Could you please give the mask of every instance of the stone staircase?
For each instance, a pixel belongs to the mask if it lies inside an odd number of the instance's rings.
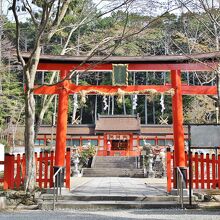
[[[92,165],[92,167],[97,168],[126,168],[133,169],[137,168],[137,157],[118,156],[117,156],[95,156]]]
[[[126,196],[116,195],[115,196],[111,195],[64,195],[58,197],[58,201],[55,204],[57,209],[85,209],[83,210],[92,209],[103,209],[101,210],[110,209],[159,209],[166,208],[164,209],[176,208],[180,208],[180,204],[178,203],[179,197],[177,196],[152,196],[130,195]],[[39,208],[43,210],[49,210],[53,209],[53,195],[44,194],[41,198],[42,202],[40,203]],[[188,197],[184,197],[185,208],[188,206]],[[194,202],[193,207],[195,208],[196,204]],[[194,197],[193,200],[194,201]]]
[[[137,157],[115,156],[96,156],[93,160],[92,164],[92,168],[84,168],[83,171],[83,176],[86,177],[144,177],[144,173],[143,169],[138,169],[138,164]]]
[[[62,195],[58,195],[58,201],[55,201],[55,209],[77,209],[90,210],[128,209],[132,209],[136,208],[141,209],[163,209],[180,208],[179,200],[179,196],[166,193],[165,179],[160,179],[159,181],[153,178],[144,179],[140,178],[98,177],[72,177],[72,186],[71,190],[65,189],[62,190]],[[53,209],[53,188],[45,193],[42,193],[38,199],[40,209],[45,210]],[[197,208],[197,201],[195,196],[192,197],[193,205],[189,208]],[[189,203],[187,194],[184,198],[184,207],[187,208]]]

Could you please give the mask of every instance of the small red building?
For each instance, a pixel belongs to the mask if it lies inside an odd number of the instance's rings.
[[[68,125],[67,134],[67,146],[76,146],[80,148],[86,146],[90,144],[98,148],[97,154],[100,156],[106,156],[108,148],[107,147],[107,143],[110,141],[111,145],[110,156],[135,156],[140,154],[141,146],[143,146],[145,141],[153,146],[164,146],[173,145],[173,130],[172,125],[144,125],[140,124],[140,119],[138,115],[99,115],[98,119],[95,124],[88,124]],[[56,133],[55,127],[48,126],[44,125],[40,129],[38,137],[36,141],[36,146],[45,146],[48,141],[54,140],[53,144],[55,145]],[[184,128],[185,132],[185,138],[187,138],[187,130],[188,129]]]

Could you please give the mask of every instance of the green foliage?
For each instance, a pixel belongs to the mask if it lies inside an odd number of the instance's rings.
[[[210,11],[197,13],[188,12],[177,16],[169,13],[159,18],[138,34],[132,35],[133,32],[138,32],[140,28],[147,25],[153,18],[139,13],[130,12],[129,14],[121,10],[114,11],[110,16],[101,16],[101,12],[96,8],[94,2],[90,0],[81,1],[79,0],[73,0],[70,4],[68,11],[62,23],[63,28],[59,29],[52,39],[50,43],[42,42],[44,46],[44,53],[53,54],[60,54],[72,28],[75,28],[84,18],[90,17],[89,21],[77,28],[71,37],[68,49],[67,55],[87,55],[93,48],[97,47],[94,55],[142,56],[151,55],[178,54],[204,52],[216,50],[213,21],[214,20],[210,19],[210,14],[217,18],[219,13],[219,9],[211,9]],[[0,113],[0,125],[3,126],[9,118],[13,115],[16,121],[18,110],[22,108],[23,103],[21,78],[17,78],[16,74],[9,75],[5,74],[3,77],[3,96],[1,100]],[[112,85],[111,73],[94,73],[88,72],[80,74],[79,81],[79,85]],[[35,28],[32,22],[28,21],[21,24],[21,49],[31,51],[34,45]],[[156,73],[149,72],[148,77],[146,72],[139,72],[135,77],[136,84],[142,85],[151,84],[162,85],[169,82],[169,74],[166,74],[166,78],[164,81],[162,73]],[[81,109],[83,114],[82,123],[94,123],[95,96],[88,96],[86,104],[79,106],[77,114],[79,116]],[[153,116],[156,115],[156,123],[159,123],[159,117],[161,116],[160,95],[154,97],[154,101],[148,100],[147,104],[148,112],[148,123],[153,123]],[[4,34],[15,44],[15,23],[7,20],[4,25]],[[138,95],[137,108],[134,112],[139,114],[141,118],[141,122],[144,123],[145,111],[145,95]],[[165,110],[163,114],[164,118],[168,116],[168,122],[172,123],[171,107],[172,105],[170,96],[165,96]],[[45,115],[44,124],[51,124],[51,120],[54,109],[54,104],[51,104],[48,111]],[[123,103],[117,103],[117,97],[114,97],[114,114],[123,114]],[[183,96],[184,108],[184,112],[189,110],[194,97],[190,96]],[[125,96],[125,105],[127,114],[132,113],[132,101],[131,96]],[[106,114],[103,109],[103,103],[102,96],[97,96],[97,113]],[[37,112],[41,111],[42,98],[36,95]],[[69,99],[69,123],[71,120],[71,113],[73,109],[73,104],[72,99]],[[129,74],[129,86],[134,83],[132,74]],[[113,38],[103,45],[99,43],[111,37]],[[125,36],[120,40],[123,29],[129,37]],[[34,1],[38,4],[42,5],[42,1]],[[187,83],[186,77],[183,77],[183,82]],[[49,83],[49,76],[44,80]],[[117,49],[113,49],[117,44]],[[76,80],[72,80],[74,84]],[[198,80],[194,83],[198,84]],[[155,107],[155,113],[153,112]]]
[[[96,148],[94,146],[90,146],[86,149],[84,149],[81,151],[79,156],[80,162],[81,167],[86,167],[89,159],[94,156],[96,152]]]
[[[20,81],[19,77],[15,74],[18,74],[14,72],[8,73],[10,72],[3,72],[1,81],[2,91],[0,103],[0,127],[6,126],[8,122],[16,123],[19,118],[19,116],[22,112],[23,107],[24,103],[23,90],[23,85]]]
[[[15,43],[16,37],[15,28],[16,26],[14,25],[16,24],[6,20],[3,27],[4,31],[4,33],[8,38],[9,39],[14,43]]]

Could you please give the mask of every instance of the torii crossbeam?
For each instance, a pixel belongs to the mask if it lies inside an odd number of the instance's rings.
[[[184,142],[183,117],[183,112],[182,95],[215,95],[217,92],[216,86],[193,86],[181,84],[181,73],[185,71],[210,71],[212,72],[218,70],[219,64],[220,52],[214,53],[192,55],[162,56],[130,57],[109,57],[105,59],[102,57],[93,57],[89,59],[86,57],[79,56],[75,57],[65,56],[60,56],[42,55],[38,66],[38,70],[59,71],[61,82],[52,86],[46,85],[35,88],[35,94],[58,94],[59,96],[58,112],[56,138],[55,161],[55,166],[58,168],[64,166],[65,151],[66,145],[67,122],[68,104],[68,98],[69,94],[79,93],[82,91],[87,91],[87,94],[108,93],[109,95],[116,94],[119,89],[128,92],[142,92],[142,94],[146,94],[148,90],[155,90],[161,93],[166,93],[172,89],[174,92],[172,99],[173,128],[174,136],[174,150],[175,163],[174,167],[179,167],[184,172],[185,165]],[[163,85],[130,85],[126,86],[98,85],[93,85],[85,86],[72,84],[68,79],[68,75],[72,70],[79,71],[112,71],[112,64],[128,64],[128,71],[133,71],[137,72],[142,71],[167,71],[171,73],[171,84]],[[22,56],[27,60],[29,56],[28,54]]]

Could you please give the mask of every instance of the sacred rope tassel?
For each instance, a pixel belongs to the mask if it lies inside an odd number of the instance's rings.
[[[74,100],[73,106],[75,107],[76,110],[78,107],[78,103],[77,94],[74,94],[74,98],[73,96]]]
[[[135,110],[136,110],[137,104],[137,96],[136,93],[133,97],[132,109]]]
[[[103,98],[104,108],[103,109],[104,111],[107,110],[108,106],[107,102],[107,98],[104,94]]]
[[[161,108],[161,112],[163,116],[163,114],[165,109],[164,100],[164,94],[161,94],[160,102]]]

